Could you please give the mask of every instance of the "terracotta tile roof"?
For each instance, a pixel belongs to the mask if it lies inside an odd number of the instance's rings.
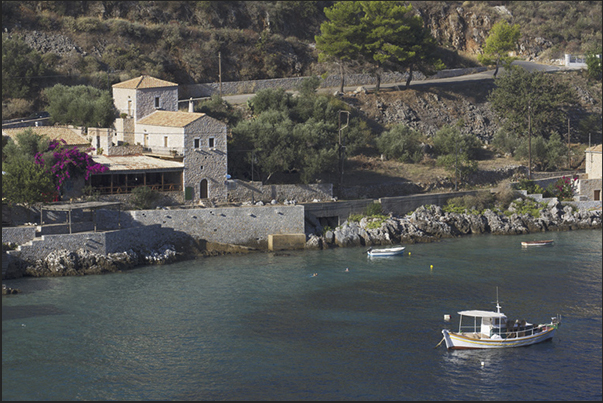
[[[124,171],[161,170],[174,170],[183,169],[184,163],[157,158],[139,155],[121,156],[92,155],[94,162],[107,166],[111,172]]]
[[[52,140],[59,139],[65,140],[69,146],[90,146],[90,142],[83,136],[77,133],[78,129],[71,129],[66,127],[48,126],[39,126],[37,127],[30,127],[18,128],[2,129],[2,134],[10,137],[14,139],[17,134],[27,129],[31,129],[36,133],[40,135],[45,136]]]
[[[597,152],[601,153],[603,150],[603,146],[600,144],[599,144],[586,149],[585,151],[588,152]]]
[[[151,88],[168,87],[177,86],[178,84],[167,81],[144,75],[142,76],[135,78],[119,83],[112,85],[113,88],[140,89],[145,88]]]
[[[150,115],[139,120],[137,124],[161,126],[174,127],[184,127],[204,116],[204,113],[183,112],[171,111],[155,111]]]

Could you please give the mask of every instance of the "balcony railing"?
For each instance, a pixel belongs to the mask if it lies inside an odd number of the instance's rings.
[[[96,186],[92,189],[101,193],[99,194],[126,194],[131,193],[135,188],[141,185],[115,185],[113,186]],[[165,184],[145,185],[152,190],[160,192],[167,192],[182,191],[182,185],[175,183],[169,183]]]
[[[162,147],[154,146],[150,147],[143,147],[143,153],[147,153],[157,155],[177,157],[184,155],[184,147]]]

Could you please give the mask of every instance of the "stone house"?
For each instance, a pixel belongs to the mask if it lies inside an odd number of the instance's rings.
[[[592,201],[601,201],[602,175],[602,146],[601,144],[585,149],[585,175],[579,180],[578,187],[578,193],[581,199]]]
[[[227,200],[227,125],[202,113],[178,111],[178,84],[143,75],[139,77],[112,85],[114,102],[121,116],[115,120],[115,130],[98,129],[92,133],[97,148],[102,150],[102,155],[93,157],[95,161],[109,167],[109,171],[91,177],[91,186],[105,194],[130,193],[136,186],[145,185],[159,191],[179,192],[182,201],[196,201],[207,199],[218,202]]]

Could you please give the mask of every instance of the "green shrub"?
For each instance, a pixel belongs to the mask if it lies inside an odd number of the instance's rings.
[[[130,200],[134,206],[138,209],[147,209],[152,208],[154,203],[159,197],[159,193],[146,186],[140,186],[135,188],[132,192],[132,196]]]
[[[366,217],[362,214],[350,214],[349,218],[348,216],[348,221],[353,222],[360,222],[360,220],[364,217]]]
[[[547,202],[538,202],[530,198],[522,200],[513,202],[512,205],[514,207],[514,211],[505,211],[504,215],[510,216],[515,213],[520,215],[525,214],[529,214],[536,218],[540,218],[540,212],[543,208],[547,206]]]
[[[380,203],[372,203],[366,207],[366,215],[369,216],[383,215],[382,209],[382,207]]]
[[[544,190],[540,185],[536,184],[531,180],[526,178],[523,178],[519,180],[519,182],[514,186],[518,190],[525,190],[530,194],[544,194]]]
[[[396,159],[402,162],[410,162],[417,163],[421,161],[423,157],[423,153],[421,145],[421,135],[416,131],[403,124],[399,124],[388,131],[384,132],[377,138],[376,143],[379,152],[389,159]]]
[[[496,199],[492,193],[488,191],[480,192],[475,195],[466,195],[449,199],[443,209],[445,212],[456,213],[463,213],[466,211],[472,214],[481,214],[484,210],[489,209],[494,207]]]

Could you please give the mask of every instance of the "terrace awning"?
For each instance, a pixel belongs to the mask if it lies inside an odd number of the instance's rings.
[[[96,232],[96,209],[118,206],[118,226],[121,226],[120,220],[121,202],[106,202],[90,201],[88,202],[64,203],[43,205],[40,210],[40,214],[41,228],[44,224],[43,217],[43,211],[61,211],[68,212],[69,233],[72,234],[72,225],[71,212],[74,210],[85,210],[85,209],[93,211],[94,228],[94,232]]]

